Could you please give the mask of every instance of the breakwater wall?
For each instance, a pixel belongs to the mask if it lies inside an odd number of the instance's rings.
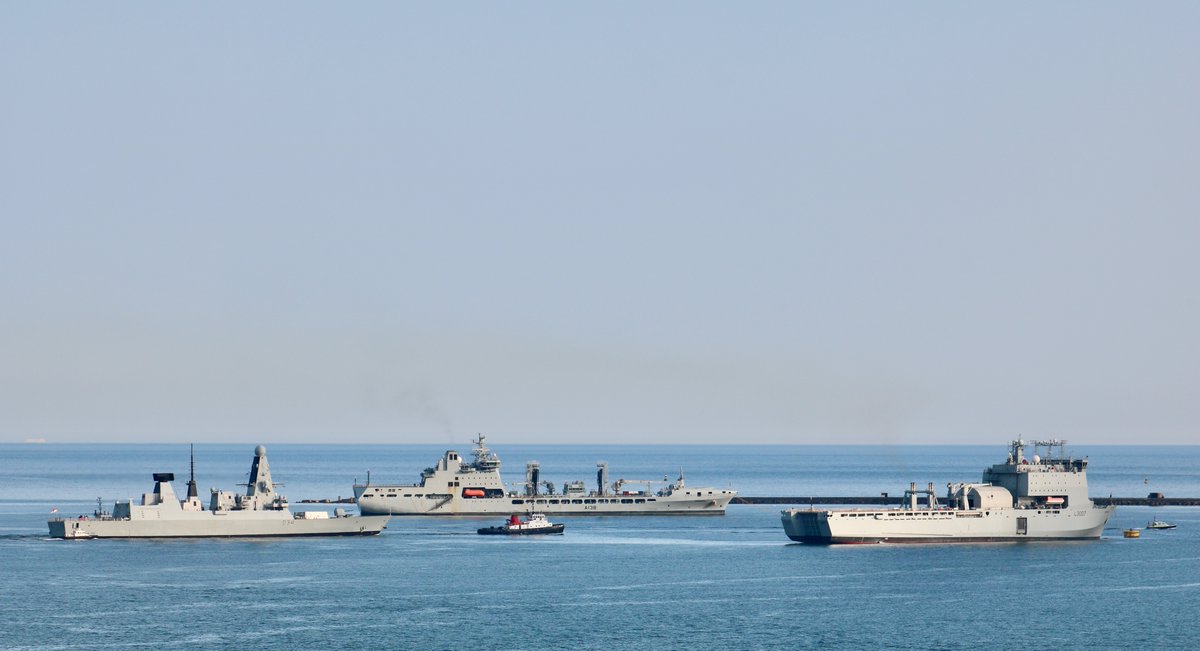
[[[881,496],[810,496],[786,497],[766,496],[762,497],[748,496],[735,497],[730,504],[775,504],[792,505],[796,504],[849,505],[890,505],[899,506],[904,502],[901,496]],[[1200,506],[1200,498],[1186,498],[1110,497],[1093,497],[1092,499],[1097,505],[1138,506]],[[924,498],[919,501],[924,505]]]
[[[740,496],[733,499],[730,504],[777,504],[786,505],[803,504],[840,505],[883,505],[900,506],[904,500],[901,496],[805,496],[791,497],[769,496]],[[1092,497],[1095,503],[1102,506],[1110,504],[1120,506],[1200,506],[1200,498],[1183,498],[1115,497]],[[339,499],[303,499],[299,503],[340,504],[355,504],[353,497]],[[919,502],[924,503],[923,497]]]

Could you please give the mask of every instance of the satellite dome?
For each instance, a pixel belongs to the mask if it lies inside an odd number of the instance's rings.
[[[265,456],[266,451],[264,446],[258,445],[255,449],[255,455],[259,457]]]

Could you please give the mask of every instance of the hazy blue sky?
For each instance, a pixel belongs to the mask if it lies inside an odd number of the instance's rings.
[[[1061,436],[1078,443],[1195,443],[1200,415],[1200,2],[913,3],[689,2],[505,3],[59,3],[6,1],[0,12],[0,441],[464,442],[479,430],[498,442],[1002,443],[1016,436]]]

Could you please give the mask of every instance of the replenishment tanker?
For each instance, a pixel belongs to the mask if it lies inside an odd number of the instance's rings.
[[[332,518],[327,511],[291,512],[286,498],[276,492],[264,446],[256,447],[245,494],[212,490],[207,510],[197,495],[193,461],[187,497],[180,501],[172,488],[174,473],[153,473],[154,492],[142,494],[141,504],[117,500],[111,513],[105,512],[100,504],[94,514],[73,519],[55,518],[48,521],[51,537],[71,539],[111,538],[275,537],[296,536],[372,535],[381,533],[389,520],[389,516],[351,516],[336,508]]]
[[[782,522],[786,534],[791,540],[808,543],[881,543],[1000,542],[1097,539],[1115,510],[1114,506],[1096,506],[1089,497],[1086,474],[1087,459],[1076,459],[1065,454],[1066,440],[1030,441],[1036,451],[1045,447],[1048,457],[1035,454],[1029,460],[1024,456],[1025,440],[1013,441],[1007,460],[984,470],[981,483],[949,483],[945,504],[938,504],[931,482],[926,490],[918,490],[914,482],[905,493],[905,503],[894,509],[790,509],[782,511]],[[925,505],[919,504],[919,495],[927,496]],[[1059,451],[1057,456],[1051,456],[1056,446]]]
[[[678,479],[657,492],[650,489],[651,481],[618,479],[609,487],[607,463],[597,463],[597,490],[588,491],[583,481],[567,482],[561,494],[555,494],[553,483],[540,481],[540,465],[536,462],[527,463],[524,491],[507,491],[500,475],[500,459],[485,446],[485,436],[479,435],[474,442],[473,461],[467,462],[455,450],[446,451],[435,467],[424,469],[419,485],[377,485],[369,482],[354,485],[353,489],[360,511],[365,514],[420,515],[503,515],[534,510],[553,515],[617,515],[724,514],[726,506],[736,495],[737,491],[712,488],[693,488],[686,486],[682,470]]]

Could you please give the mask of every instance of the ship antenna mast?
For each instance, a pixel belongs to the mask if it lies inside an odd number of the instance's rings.
[[[190,498],[198,497],[197,487],[195,482],[194,461],[194,444],[190,444],[190,479],[188,483],[188,488],[187,497]]]

